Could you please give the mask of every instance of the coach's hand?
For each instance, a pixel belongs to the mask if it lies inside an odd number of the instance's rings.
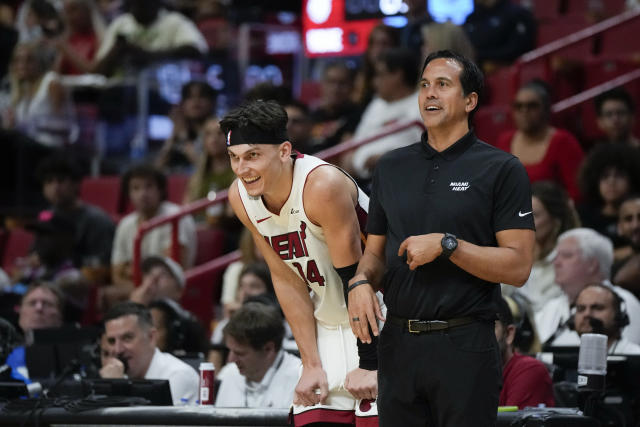
[[[407,263],[409,266],[410,270],[414,270],[419,266],[423,265],[432,261],[442,253],[441,241],[444,235],[441,233],[432,233],[424,235],[412,236],[405,239],[401,244],[398,251],[398,256],[402,256],[406,250],[407,256]]]
[[[371,343],[371,338],[369,332],[369,325],[374,336],[378,336],[379,332],[377,320],[383,321],[385,320],[382,313],[378,299],[375,292],[370,284],[362,284],[352,289],[348,294],[348,305],[349,321],[353,332],[355,336],[365,343]],[[358,275],[350,280],[350,284],[359,280],[364,276]]]
[[[356,399],[376,399],[378,393],[377,374],[377,370],[373,370],[373,371],[357,368],[347,374],[344,385],[346,390],[350,392]]]
[[[303,367],[302,375],[295,389],[294,398],[294,405],[311,406],[325,402],[328,395],[328,384],[326,374],[322,367]]]

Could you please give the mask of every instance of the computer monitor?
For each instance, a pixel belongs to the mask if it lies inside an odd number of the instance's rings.
[[[83,394],[86,396],[93,395],[105,395],[111,397],[141,397],[147,399],[150,405],[157,406],[169,406],[173,405],[169,381],[168,380],[152,379],[135,380],[131,379],[87,379],[82,381]]]
[[[25,352],[26,365],[31,379],[50,379],[59,375],[76,360],[78,366],[87,368],[92,363],[99,332],[97,328],[69,326],[57,328],[37,329],[33,331],[33,344],[26,347]]]

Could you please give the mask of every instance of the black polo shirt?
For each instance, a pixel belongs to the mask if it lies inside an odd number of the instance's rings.
[[[408,236],[449,232],[466,241],[481,246],[497,246],[495,232],[508,229],[534,229],[530,184],[526,171],[518,159],[512,155],[482,142],[471,131],[443,152],[437,152],[427,142],[427,133],[423,133],[422,142],[389,152],[381,158],[374,173],[367,228],[368,233],[386,236],[386,271],[383,279],[384,299],[389,312],[397,316],[430,320],[443,320],[466,316],[494,319],[500,292],[498,284],[487,282],[469,274],[447,259],[438,258],[411,271],[406,263],[406,253],[400,258],[397,254],[400,245]]]

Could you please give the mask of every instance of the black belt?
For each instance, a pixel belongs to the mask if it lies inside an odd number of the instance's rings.
[[[477,320],[472,317],[465,317],[450,319],[446,321],[438,320],[430,320],[409,319],[387,314],[386,321],[402,326],[412,333],[427,333],[437,331],[441,331],[469,324]]]

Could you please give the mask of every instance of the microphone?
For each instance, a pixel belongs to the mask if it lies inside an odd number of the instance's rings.
[[[120,361],[121,361],[124,366],[124,374],[126,375],[129,369],[128,362],[122,355],[117,355],[116,358]]]
[[[595,391],[597,392],[604,391],[605,385],[605,379],[607,371],[607,336],[602,334],[596,334],[590,333],[581,335],[578,365],[578,391]]]
[[[599,319],[591,317],[588,317],[588,320],[591,327],[592,331],[593,334],[597,334],[606,335],[605,331],[604,322]]]

